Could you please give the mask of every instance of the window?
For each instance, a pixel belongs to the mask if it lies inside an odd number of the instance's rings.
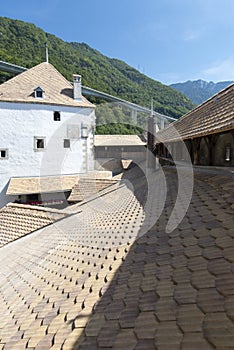
[[[36,142],[36,148],[44,148],[44,139],[37,139]]]
[[[38,87],[34,89],[34,97],[37,98],[43,98],[44,96],[44,92],[42,88],[40,87]]]
[[[34,137],[34,150],[44,150],[45,148],[45,137]]]
[[[0,149],[0,159],[7,159],[8,157],[8,150],[6,149]]]
[[[54,121],[60,121],[61,119],[60,112],[59,111],[55,111],[54,114]]]
[[[64,148],[70,148],[70,139],[64,139]]]
[[[43,96],[43,92],[39,90],[40,91],[36,91],[36,97],[38,98],[42,98]]]

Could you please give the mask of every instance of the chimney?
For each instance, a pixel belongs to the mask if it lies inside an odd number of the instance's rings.
[[[82,100],[81,85],[81,75],[73,74],[73,98],[76,100],[80,100],[80,101]]]

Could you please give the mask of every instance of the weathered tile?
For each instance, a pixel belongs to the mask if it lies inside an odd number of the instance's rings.
[[[158,322],[154,313],[155,312],[141,312],[139,316],[136,319],[135,324],[134,331],[138,339],[154,339],[156,327],[157,327]]]
[[[138,225],[142,218],[142,209],[135,197],[129,192],[122,189],[117,211],[98,212],[82,204],[82,213],[76,214],[27,239],[30,245],[20,241],[0,252],[0,258],[4,271],[0,275],[0,304],[2,312],[0,316],[0,342],[9,350],[21,348],[54,350],[97,349],[131,349],[184,350],[217,348],[217,350],[232,349],[234,329],[234,288],[233,247],[234,231],[230,224],[233,214],[227,207],[219,187],[211,186],[210,173],[203,182],[205,172],[201,173],[199,182],[195,173],[195,190],[186,216],[178,228],[168,234],[165,230],[176,193],[176,179],[172,168],[169,178],[170,189],[165,209],[159,221],[149,231],[135,242],[125,238],[132,233],[133,225]],[[104,247],[99,245],[102,239],[111,244]],[[127,203],[127,209],[122,207]]]
[[[189,332],[201,332],[202,330],[202,325],[204,317],[204,313],[195,305],[197,304],[188,304],[186,305],[181,305],[178,310],[177,319],[177,323],[183,331],[184,333]]]

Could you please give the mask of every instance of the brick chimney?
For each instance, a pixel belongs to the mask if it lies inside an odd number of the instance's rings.
[[[81,75],[73,74],[73,98],[76,100],[80,100],[80,101],[82,100],[81,85]]]

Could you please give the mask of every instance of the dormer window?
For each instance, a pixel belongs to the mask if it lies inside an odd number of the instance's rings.
[[[38,87],[34,89],[34,97],[37,98],[44,98],[44,90],[40,87],[38,85]]]

